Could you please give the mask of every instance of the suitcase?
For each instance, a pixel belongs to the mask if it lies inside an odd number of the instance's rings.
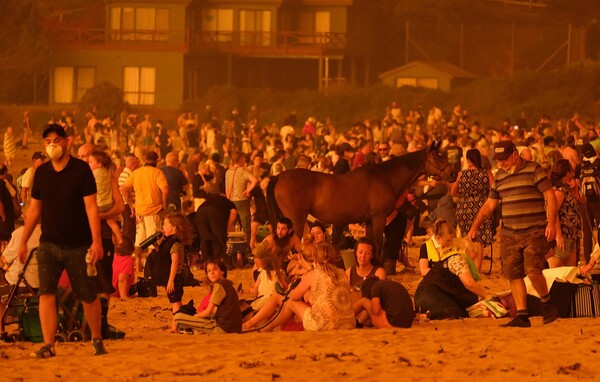
[[[571,306],[571,312],[570,317],[600,317],[600,291],[596,282],[592,282],[591,284],[577,284],[577,289],[573,298]]]

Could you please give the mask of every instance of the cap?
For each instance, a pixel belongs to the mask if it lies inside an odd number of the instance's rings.
[[[354,148],[348,142],[344,142],[340,144],[339,143],[338,148],[339,152],[342,153],[348,151],[354,151]]]
[[[492,158],[494,160],[504,160],[508,158],[516,149],[514,143],[509,140],[503,140],[505,141],[500,141],[494,144],[494,154]]]
[[[593,146],[589,143],[587,143],[582,146],[581,151],[584,157],[587,158],[592,158],[596,156],[597,155],[596,151]]]
[[[41,137],[46,138],[50,133],[54,132],[55,133],[59,136],[63,138],[67,138],[67,135],[64,129],[61,125],[57,124],[50,124],[45,127],[45,128]]]
[[[46,157],[42,152],[36,151],[38,152],[34,152],[32,156],[32,160],[35,160],[40,159],[44,160]]]

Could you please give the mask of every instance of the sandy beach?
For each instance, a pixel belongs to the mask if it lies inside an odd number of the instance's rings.
[[[287,332],[210,335],[184,335],[167,333],[171,322],[170,307],[163,288],[159,288],[159,298],[136,298],[124,301],[112,299],[110,303],[109,322],[127,333],[125,340],[106,341],[109,355],[93,357],[90,343],[65,343],[57,345],[57,357],[46,360],[34,360],[28,355],[40,345],[29,343],[0,343],[0,362],[7,367],[0,380],[15,381],[44,380],[113,380],[124,381],[147,380],[155,381],[184,380],[256,381],[347,380],[418,380],[453,381],[465,378],[492,380],[569,380],[592,379],[600,372],[599,356],[600,346],[600,319],[561,319],[544,327],[540,318],[534,318],[530,329],[504,328],[498,326],[507,320],[475,319],[416,322],[411,329],[382,330],[368,329],[323,333]],[[483,283],[495,290],[506,289],[507,282],[499,278],[499,264],[495,263],[492,275],[484,277]],[[251,270],[233,270],[229,277],[236,284],[241,283],[246,292],[251,287]],[[403,283],[413,295],[420,278],[416,273],[403,273],[392,278]],[[185,289],[184,302],[192,298],[198,303],[206,292],[206,286]],[[410,248],[411,263],[416,263],[417,248]],[[204,279],[203,272],[195,271],[196,277]],[[241,297],[251,297],[244,291]],[[490,264],[485,260],[484,269]]]
[[[374,381],[401,380],[454,381],[468,378],[489,381],[511,381],[534,380],[542,381],[589,380],[600,374],[600,319],[561,319],[544,327],[540,318],[534,318],[530,329],[502,328],[498,325],[508,320],[475,319],[416,322],[411,329],[382,330],[368,329],[322,333],[288,332],[211,335],[184,335],[168,333],[171,323],[171,308],[163,288],[159,288],[159,297],[110,301],[109,323],[126,332],[125,340],[105,341],[109,355],[93,357],[90,343],[57,343],[57,357],[45,360],[32,359],[29,354],[41,345],[30,343],[0,343],[0,363],[3,367],[0,381],[71,381],[75,380],[94,381],[193,381],[272,381],[339,380]],[[492,275],[484,276],[482,282],[494,291],[508,290],[508,283],[499,276],[498,249],[494,248],[495,260]],[[248,298],[252,280],[251,270],[233,270],[229,276],[236,286],[241,282],[244,292],[239,296]],[[391,278],[402,283],[413,296],[421,276],[405,272]],[[14,170],[29,165],[32,152],[42,148],[36,139],[29,151],[19,151]],[[207,290],[205,286],[184,289],[184,303],[193,298],[198,305]],[[418,248],[410,248],[411,264],[417,264]],[[194,270],[196,278],[204,280],[204,272]],[[486,272],[489,268],[489,260],[482,265]]]

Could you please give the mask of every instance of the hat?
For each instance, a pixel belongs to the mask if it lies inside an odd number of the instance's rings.
[[[43,132],[42,137],[45,138],[51,133],[53,132],[55,133],[59,136],[63,138],[67,138],[67,136],[66,132],[62,126],[58,124],[50,124],[48,125],[47,125]]]
[[[504,160],[508,158],[516,149],[514,143],[509,140],[503,140],[505,141],[500,141],[494,144],[494,154],[492,158],[494,160]]]
[[[596,151],[593,146],[589,143],[587,143],[583,145],[581,151],[584,157],[587,158],[592,158],[596,156],[597,155]]]
[[[38,152],[34,152],[32,156],[32,160],[35,160],[40,159],[44,160],[46,157],[42,152],[36,151]]]
[[[338,145],[338,149],[340,153],[345,153],[343,152],[349,151],[353,152],[354,150],[352,146],[348,142],[344,142]]]

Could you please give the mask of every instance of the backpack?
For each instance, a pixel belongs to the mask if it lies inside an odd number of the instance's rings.
[[[586,199],[591,200],[598,200],[600,193],[600,186],[597,174],[597,169],[596,165],[589,163],[591,164],[584,164],[581,169],[580,175],[581,187],[580,191],[581,195],[585,195]]]

